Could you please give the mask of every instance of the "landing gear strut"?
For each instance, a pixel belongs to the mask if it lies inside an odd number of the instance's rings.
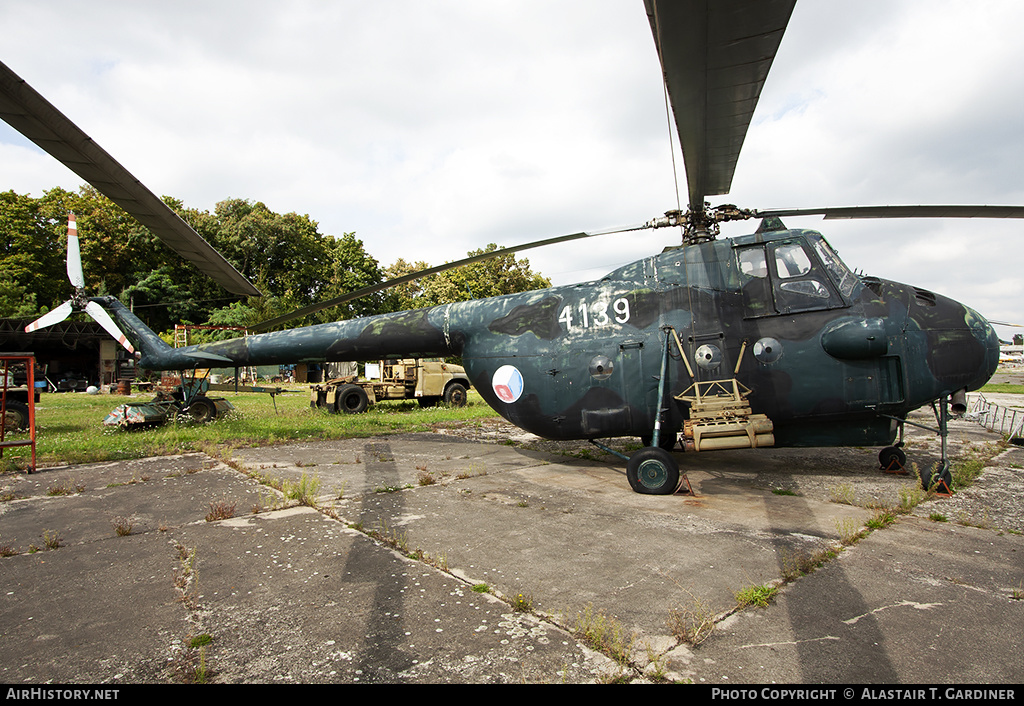
[[[937,467],[921,473],[921,484],[924,489],[948,495],[952,494],[951,464],[948,455],[947,443],[948,437],[948,424],[951,395],[944,395],[931,405],[937,421],[937,429],[903,419],[895,418],[899,425],[900,439],[895,445],[882,449],[878,457],[883,469],[890,470],[897,462],[900,467],[905,465],[906,455],[902,448],[903,442],[903,424],[909,424],[934,432],[941,437],[941,452],[940,461]],[[954,401],[954,411],[963,406],[959,402]]]

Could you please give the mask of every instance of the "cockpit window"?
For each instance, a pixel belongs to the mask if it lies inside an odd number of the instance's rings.
[[[815,249],[828,274],[837,288],[845,297],[850,297],[858,279],[839,258],[823,239],[817,239],[812,242]]]
[[[792,243],[779,245],[775,250],[776,269],[780,278],[785,279],[806,275],[812,269],[810,260],[800,244]]]
[[[741,273],[746,277],[761,278],[765,278],[768,274],[766,260],[763,247],[747,248],[739,252],[738,258]]]

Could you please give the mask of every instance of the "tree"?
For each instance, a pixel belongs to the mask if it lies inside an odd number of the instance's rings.
[[[514,254],[508,253],[428,276],[402,287],[395,295],[398,303],[409,308],[419,308],[453,302],[497,296],[549,287],[551,283],[549,279],[531,270],[528,259],[518,260]],[[426,267],[425,263],[418,263],[414,266],[400,259],[385,272],[388,278],[398,277]],[[493,252],[501,248],[493,243],[484,248],[469,252],[467,256],[471,257]]]
[[[38,200],[10,191],[0,193],[0,278],[7,298],[11,301],[0,315],[9,316],[33,315],[50,309],[68,298],[70,291],[65,272],[63,255],[64,249],[52,226],[41,212]]]

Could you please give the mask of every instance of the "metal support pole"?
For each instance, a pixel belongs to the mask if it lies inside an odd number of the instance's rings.
[[[663,327],[666,334],[664,343],[659,382],[658,397],[655,422],[652,438],[652,447],[658,447],[660,442],[661,419],[663,408],[665,389],[665,380],[667,373],[667,367],[669,352],[669,346],[671,327]]]

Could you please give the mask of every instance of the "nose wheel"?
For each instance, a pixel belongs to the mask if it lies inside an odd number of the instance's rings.
[[[952,486],[951,463],[948,456],[947,442],[949,433],[948,422],[950,415],[950,395],[945,395],[931,404],[937,420],[937,429],[903,419],[892,417],[899,424],[899,442],[880,451],[879,460],[882,469],[888,472],[900,472],[906,465],[906,455],[902,448],[904,424],[908,424],[934,432],[941,438],[941,455],[939,464],[933,470],[922,472],[920,480],[924,490],[949,495],[953,493]],[[954,409],[955,417],[960,415]]]
[[[894,445],[882,449],[879,453],[878,458],[881,469],[889,473],[903,473],[907,462],[907,456],[904,450],[898,445]]]

